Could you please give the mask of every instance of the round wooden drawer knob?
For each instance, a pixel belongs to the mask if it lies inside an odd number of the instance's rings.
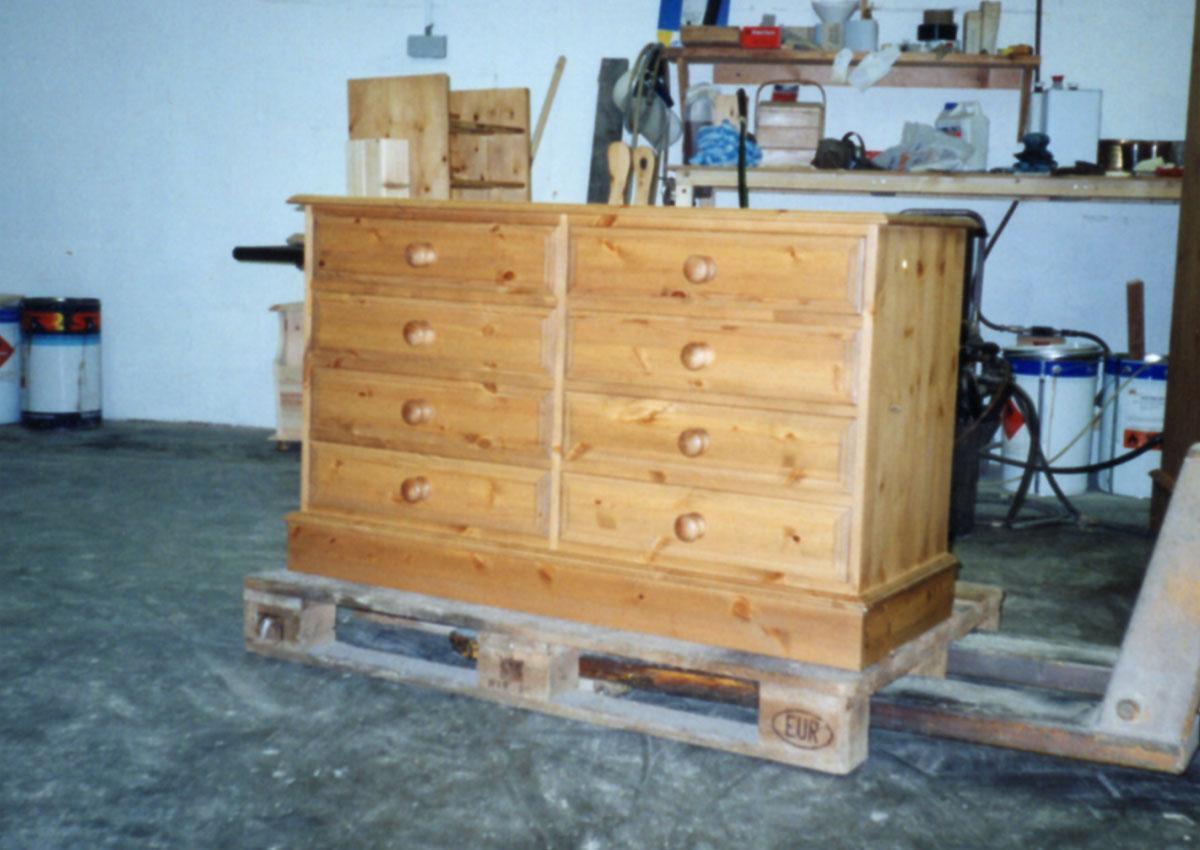
[[[413,399],[405,402],[402,407],[402,416],[405,422],[410,425],[418,425],[431,421],[434,414],[433,406],[429,402],[419,399]]]
[[[704,368],[712,363],[714,358],[714,353],[711,347],[706,343],[688,343],[681,351],[681,361],[685,368],[691,371],[696,371]]]
[[[409,322],[404,326],[403,335],[406,342],[412,346],[425,346],[430,345],[436,340],[436,334],[429,322],[422,320],[414,320]]]
[[[707,527],[705,518],[700,514],[695,512],[679,515],[676,520],[674,528],[677,538],[684,542],[693,542],[704,536]]]
[[[700,255],[691,255],[686,260],[683,267],[684,277],[692,283],[698,284],[711,281],[715,278],[717,269],[715,260],[711,257]]]
[[[698,457],[708,449],[710,442],[709,433],[703,429],[687,429],[680,434],[678,440],[678,447],[681,453],[688,457]]]
[[[406,502],[413,503],[419,502],[428,498],[431,493],[431,486],[427,479],[421,476],[404,480],[401,486],[401,495]]]
[[[414,267],[423,267],[431,265],[437,260],[437,255],[436,251],[432,245],[428,243],[411,243],[406,248],[405,254],[408,263]]]

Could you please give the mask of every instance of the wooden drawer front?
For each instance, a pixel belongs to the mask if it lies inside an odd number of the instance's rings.
[[[481,530],[533,535],[544,533],[542,505],[546,498],[548,473],[515,467],[444,460],[431,457],[311,441],[310,447],[308,509],[405,522],[436,525],[467,535]]]
[[[500,386],[492,382],[472,382],[385,375],[326,368],[314,368],[311,380],[311,439],[496,462],[549,467],[551,400],[547,391],[527,388]]]
[[[527,225],[513,225],[490,222],[450,222],[431,220],[405,220],[322,214],[315,221],[314,276],[318,278],[325,274],[360,275],[395,278],[399,282],[435,283],[516,293],[548,292],[550,288],[547,245],[552,228]]]
[[[731,565],[754,570],[760,580],[786,584],[794,580],[813,579],[838,582],[846,579],[849,521],[849,508],[810,503],[568,474],[563,479],[563,541],[607,547],[625,552],[631,559],[644,563],[697,565],[728,574]]]
[[[744,408],[740,409],[653,399],[568,393],[564,451],[568,471],[638,478],[647,481],[764,493],[777,496],[799,495],[807,491],[848,492],[854,420],[847,419]]]
[[[579,313],[570,318],[568,378],[622,385],[825,402],[853,403],[857,332],[849,329],[626,317],[609,314]]]
[[[576,296],[594,296],[606,299],[665,299],[672,303],[751,302],[793,309],[802,305],[845,314],[859,311],[863,270],[863,241],[861,237],[769,234],[746,234],[586,228],[575,231],[571,251],[571,293]]]
[[[549,381],[551,340],[545,337],[545,314],[506,308],[375,297],[324,294],[313,296],[313,347],[338,352],[342,367],[361,365],[376,369],[435,371],[443,374],[512,372],[539,375]]]

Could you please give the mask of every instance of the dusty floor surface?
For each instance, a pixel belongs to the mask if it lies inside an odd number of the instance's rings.
[[[0,427],[0,848],[675,848],[1200,847],[1200,758],[1182,778],[1104,767],[895,733],[873,732],[869,761],[849,777],[833,777],[399,685],[249,656],[242,648],[240,584],[245,573],[284,565],[284,529],[280,516],[297,503],[298,457],[276,452],[261,430],[118,422],[92,432],[36,434]],[[1007,586],[1006,631],[1114,642],[1119,639],[1151,544],[1144,536],[1095,528],[1045,528],[1017,533],[984,527],[957,545],[965,577]],[[1129,526],[1145,520],[1141,502],[1092,496],[1080,502],[1086,511]]]

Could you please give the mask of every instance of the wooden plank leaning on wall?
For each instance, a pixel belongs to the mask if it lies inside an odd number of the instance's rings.
[[[1187,147],[1179,222],[1176,275],[1172,308],[1172,318],[1169,348],[1170,368],[1164,423],[1164,441],[1160,474],[1155,476],[1152,506],[1152,528],[1160,527],[1170,498],[1170,490],[1190,446],[1200,440],[1200,406],[1194,397],[1195,389],[1200,383],[1200,240],[1196,235],[1200,228],[1200,0],[1198,0],[1193,31],[1193,47],[1188,112],[1186,129]]]

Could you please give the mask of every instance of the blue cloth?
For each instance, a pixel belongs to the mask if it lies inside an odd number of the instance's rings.
[[[689,161],[690,165],[709,165],[713,166],[736,165],[738,157],[739,130],[727,119],[719,125],[712,125],[701,128],[697,135],[697,150]],[[762,159],[762,153],[757,144],[748,136],[746,143],[746,165],[751,166],[759,164]]]

